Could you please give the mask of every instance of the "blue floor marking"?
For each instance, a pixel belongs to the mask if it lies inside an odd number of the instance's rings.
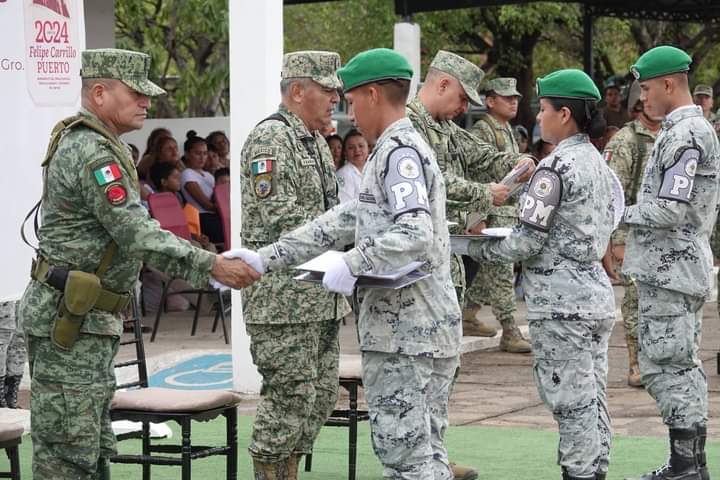
[[[172,367],[164,369],[150,376],[149,383],[151,387],[156,387],[186,390],[227,389],[232,388],[232,359],[230,354],[214,354],[201,356],[179,363]]]

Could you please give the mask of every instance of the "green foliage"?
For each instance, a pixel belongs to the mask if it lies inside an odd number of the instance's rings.
[[[139,50],[149,53],[153,59],[151,76],[169,92],[169,96],[158,98],[153,108],[156,116],[174,117],[179,116],[211,116],[222,112],[228,104],[229,66],[228,60],[229,34],[228,0],[116,0],[116,34],[118,47]]]

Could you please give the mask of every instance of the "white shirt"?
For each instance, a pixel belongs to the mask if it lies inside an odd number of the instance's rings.
[[[181,174],[182,193],[186,201],[195,207],[201,213],[208,213],[209,211],[201,206],[186,189],[186,184],[189,182],[194,182],[198,184],[201,190],[209,200],[212,198],[215,182],[213,175],[208,172],[204,171],[200,173],[190,168],[186,168]]]
[[[352,200],[357,199],[359,196],[362,177],[362,171],[360,170],[353,164],[348,162],[336,172],[337,181],[339,189],[339,201],[342,203]]]

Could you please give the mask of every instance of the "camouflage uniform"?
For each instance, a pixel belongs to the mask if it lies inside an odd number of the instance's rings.
[[[517,337],[521,337],[515,322],[514,315],[517,308],[514,287],[514,267],[512,263],[500,264],[480,263],[476,275],[467,291],[468,304],[480,306],[487,300],[492,307],[492,312],[506,333],[514,332]],[[496,147],[499,151],[519,155],[519,148],[511,126],[507,122],[503,125],[489,113],[484,113],[469,131],[482,140]],[[494,206],[489,210],[486,221],[488,227],[511,227],[517,224],[518,211],[516,198],[510,198],[505,206]],[[512,78],[497,78],[488,82],[484,88],[486,92],[494,92],[499,95],[508,96],[520,95],[516,88],[516,80]],[[502,181],[503,175],[491,177],[485,172],[477,172],[478,176],[473,176],[470,180],[486,183]],[[529,344],[518,345],[518,351],[530,351]]]
[[[561,140],[551,155],[542,160],[521,200],[520,224],[514,227],[511,235],[501,241],[472,241],[469,248],[470,256],[482,261],[505,262],[523,261],[523,278],[534,357],[534,377],[540,396],[559,424],[560,438],[558,462],[569,474],[581,478],[593,478],[594,473],[607,471],[611,438],[606,387],[608,362],[607,353],[608,341],[614,321],[615,310],[613,290],[600,262],[606,250],[613,227],[611,173],[602,158],[584,133]],[[540,203],[554,196],[556,206],[543,212]]]
[[[264,379],[249,451],[256,461],[279,468],[292,454],[310,454],[314,441],[335,405],[337,396],[339,351],[338,320],[351,311],[344,297],[324,291],[320,286],[294,281],[294,272],[276,272],[266,276],[245,291],[244,316],[254,362]],[[318,132],[310,132],[300,117],[281,106],[275,114],[259,124],[250,133],[241,152],[241,171],[243,215],[242,235],[244,246],[255,249],[277,240],[282,235],[318,216],[338,203],[335,171],[329,147]],[[284,56],[282,78],[310,77],[325,88],[339,88],[340,84],[334,72],[340,65],[339,55],[329,52],[295,52]]]
[[[119,246],[101,280],[104,291],[127,300],[137,281],[142,263],[147,263],[171,275],[185,278],[195,287],[207,286],[215,255],[192,246],[150,220],[140,201],[136,173],[129,148],[89,111],[81,110],[78,119],[62,129],[57,148],[45,168],[42,219],[38,234],[39,250],[35,265],[47,264],[87,272],[95,272],[110,244],[114,242]],[[20,302],[19,313],[27,339],[31,379],[31,426],[33,446],[33,478],[38,479],[82,479],[109,478],[108,457],[115,453],[115,439],[111,427],[109,408],[115,390],[114,362],[122,329],[119,309],[91,309],[84,318],[77,341],[69,351],[58,349],[50,338],[62,293],[35,272]],[[116,78],[140,93],[155,94],[162,90],[147,80],[150,58],[144,54],[120,50],[87,50],[82,54],[83,78]]]
[[[633,120],[627,124],[613,137],[604,150],[604,156],[610,167],[615,172],[621,183],[625,194],[625,205],[628,206],[636,204],[642,176],[648,161],[657,134],[652,132],[638,120]],[[637,288],[630,278],[622,274],[618,268],[625,290],[621,308],[625,330],[626,334],[637,341],[638,300]],[[622,226],[613,232],[612,239],[613,245],[625,245],[625,239],[627,232],[627,226]]]
[[[504,176],[517,163],[518,155],[499,152],[490,144],[484,142],[467,132],[451,121],[436,121],[421,102],[420,97],[415,97],[408,106],[407,113],[415,128],[434,151],[445,180],[447,195],[447,216],[449,221],[457,222],[458,226],[451,228],[451,233],[463,234],[467,213],[471,211],[486,213],[493,205],[492,196],[489,185],[481,184],[469,179],[472,172],[485,172],[494,176]],[[430,67],[451,75],[460,81],[471,100],[484,75],[483,71],[467,60],[448,52],[439,51]],[[459,295],[460,305],[464,304],[465,274],[460,256],[453,255],[453,280]]]
[[[16,408],[17,394],[27,356],[24,336],[18,322],[16,313],[17,307],[17,302],[13,301],[0,302],[0,407],[7,407]]]
[[[707,382],[698,353],[703,301],[710,289],[713,262],[709,239],[715,224],[719,195],[717,182],[720,175],[720,148],[717,137],[698,106],[685,106],[677,109],[666,116],[647,165],[637,204],[626,208],[624,222],[629,228],[623,272],[639,283],[639,356],[642,381],[659,406],[664,422],[671,428],[682,429],[693,428],[696,423],[705,424],[707,420]]]
[[[449,261],[449,239],[445,213],[445,185],[433,153],[414,129],[408,119],[400,119],[386,128],[366,164],[359,199],[342,204],[304,226],[282,237],[277,242],[258,251],[270,272],[297,264],[330,249],[339,249],[355,241],[355,247],[343,256],[353,275],[392,271],[414,260],[425,260],[424,269],[433,275],[399,290],[357,288],[360,303],[358,327],[363,367],[363,382],[370,413],[373,447],[384,467],[384,477],[396,479],[452,479],[443,440],[448,423],[447,410],[449,389],[458,364],[461,332],[460,312],[452,282]],[[414,179],[415,186],[424,181],[424,188],[411,187],[411,192],[402,203],[393,189],[404,179]]]

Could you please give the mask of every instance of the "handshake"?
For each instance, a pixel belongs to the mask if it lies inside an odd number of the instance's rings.
[[[258,281],[266,271],[266,267],[263,258],[255,251],[243,248],[228,250],[217,256],[216,262],[211,272],[211,285],[216,288],[228,288],[241,289],[249,286]],[[346,295],[351,295],[357,279],[351,272],[348,266],[342,258],[338,257],[329,267],[323,277],[323,287],[329,291]]]

